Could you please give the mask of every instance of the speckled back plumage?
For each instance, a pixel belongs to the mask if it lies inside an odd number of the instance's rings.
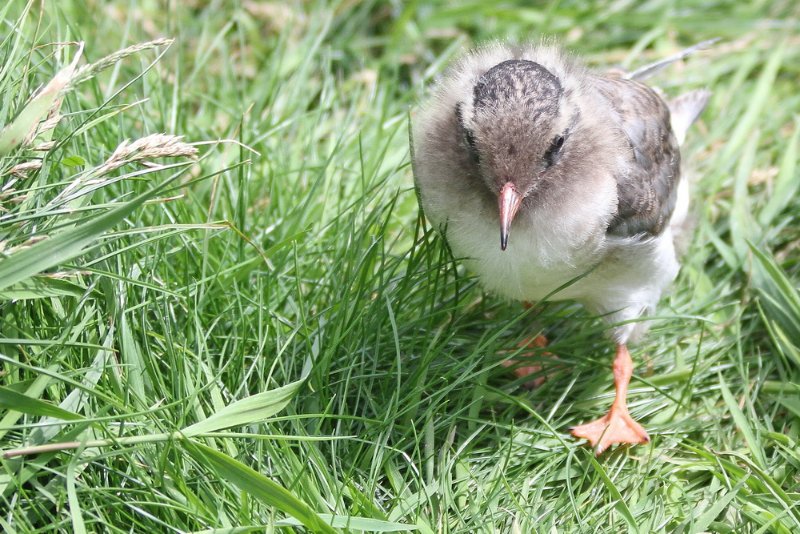
[[[664,230],[674,210],[680,173],[680,154],[678,142],[671,128],[669,107],[653,89],[639,82],[615,77],[591,77],[592,83],[608,103],[610,110],[609,114],[626,136],[630,149],[629,160],[623,171],[616,174],[618,186],[618,208],[608,230],[611,234],[622,236],[647,235],[651,236],[658,235]]]

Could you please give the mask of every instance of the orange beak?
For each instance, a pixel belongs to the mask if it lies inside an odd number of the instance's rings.
[[[499,197],[500,225],[501,225],[500,240],[501,250],[506,250],[508,241],[510,226],[521,204],[522,198],[516,189],[513,183],[507,182],[501,190]]]

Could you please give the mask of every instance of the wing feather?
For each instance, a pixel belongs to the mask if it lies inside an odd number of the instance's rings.
[[[618,209],[608,228],[608,233],[617,236],[657,236],[667,227],[675,206],[680,175],[680,154],[678,141],[671,128],[669,107],[653,89],[639,82],[619,77],[596,77],[594,81],[599,92],[607,101],[612,111],[612,117],[627,140],[630,149],[616,174],[618,197]]]

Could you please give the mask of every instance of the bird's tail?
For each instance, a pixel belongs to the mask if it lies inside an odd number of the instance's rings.
[[[711,91],[703,90],[696,90],[684,94],[668,102],[671,116],[671,126],[679,144],[683,144],[687,131],[691,125],[695,121],[706,106],[711,95]],[[684,176],[678,183],[676,204],[670,221],[670,225],[676,247],[680,251],[684,251],[688,246],[687,236],[691,234],[692,225],[689,216],[690,190],[688,176]]]
[[[689,92],[675,98],[668,102],[671,116],[671,127],[680,145],[683,143],[688,129],[691,125],[699,116],[706,106],[711,95],[711,92],[703,89]]]

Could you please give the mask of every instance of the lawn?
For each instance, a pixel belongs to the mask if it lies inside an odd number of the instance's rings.
[[[800,9],[795,1],[564,1],[532,7],[526,2],[301,2],[10,0],[0,13],[0,249],[0,529],[9,532],[754,532],[800,533],[800,211],[798,155],[800,139]],[[465,48],[490,39],[534,40],[552,36],[594,68],[636,68],[709,38],[719,43],[663,70],[650,80],[670,95],[704,87],[714,91],[710,105],[688,136],[682,158],[692,184],[694,233],[684,247],[681,275],[662,301],[647,338],[631,349],[636,366],[630,394],[631,412],[650,431],[650,445],[615,449],[597,457],[567,431],[604,413],[613,395],[610,344],[603,321],[571,303],[539,304],[529,309],[484,292],[419,215],[409,160],[407,120],[426,88]],[[531,355],[547,381],[529,391],[502,366],[523,339],[542,332],[551,344]]]

